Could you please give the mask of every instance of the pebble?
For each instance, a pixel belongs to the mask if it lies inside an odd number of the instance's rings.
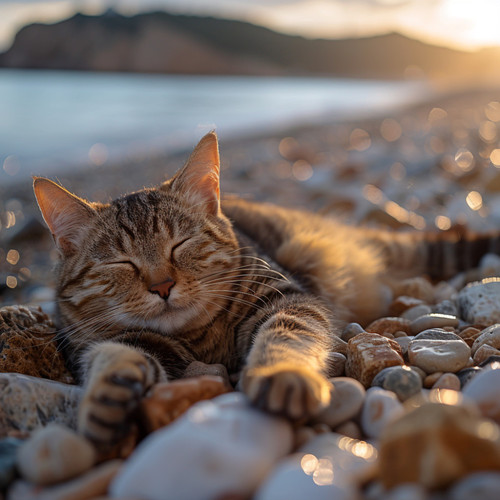
[[[187,367],[183,375],[183,378],[193,378],[208,375],[220,377],[227,382],[227,385],[229,385],[229,376],[227,370],[225,366],[221,364],[207,364],[200,361],[192,361]]]
[[[428,389],[432,388],[434,384],[435,384],[444,373],[442,372],[435,372],[426,376],[423,381],[423,386]]]
[[[357,416],[360,411],[364,401],[366,392],[362,384],[353,378],[345,377],[330,378],[332,384],[330,405],[313,418],[313,423],[324,423],[333,428]]]
[[[413,321],[418,318],[425,315],[433,313],[431,307],[426,304],[420,304],[409,309],[402,313],[401,317],[409,321]]]
[[[484,278],[491,277],[500,276],[500,257],[495,254],[489,253],[484,255],[481,260],[479,266],[481,273]]]
[[[362,439],[362,432],[359,426],[356,422],[352,421],[348,421],[341,424],[333,429],[335,433],[343,435],[355,439]]]
[[[171,423],[185,412],[193,405],[199,401],[210,399],[232,390],[228,380],[216,375],[203,375],[198,377],[182,379],[156,384],[145,399],[144,397],[140,404],[141,420],[144,424],[148,432],[152,432]]]
[[[402,337],[397,337],[394,339],[399,345],[401,349],[404,358],[406,358],[408,350],[408,347],[411,342],[414,338],[414,336],[406,336]]]
[[[434,300],[434,288],[430,282],[426,279],[422,277],[416,277],[414,278],[407,279],[402,282],[398,284],[398,295],[404,295],[416,298],[422,300],[423,302],[430,303]]]
[[[111,497],[135,496],[152,500],[214,499],[225,494],[231,493],[249,496],[269,472],[275,461],[291,451],[293,444],[293,432],[290,424],[283,419],[271,416],[252,408],[243,394],[234,392],[220,396],[210,401],[203,401],[196,404],[184,415],[172,424],[149,435],[136,449],[110,487]]]
[[[440,371],[445,372],[451,372],[455,373],[468,365],[471,350],[467,344],[462,340],[420,339],[415,338],[410,344],[408,348],[408,357],[411,364],[419,367],[429,374]]]
[[[480,367],[474,366],[467,368],[463,369],[456,373],[456,374],[460,381],[462,389],[463,389],[465,385],[471,381],[477,375],[482,372],[482,368]]]
[[[442,281],[437,283],[434,287],[434,302],[438,303],[438,304],[446,300],[450,300],[454,299],[457,293],[457,289],[449,283],[445,281]]]
[[[444,488],[472,472],[500,468],[500,430],[495,423],[479,417],[470,407],[435,403],[429,403],[418,407],[390,423],[380,437],[379,462],[380,478],[386,489],[407,483],[417,483],[424,487],[431,489]]]
[[[398,317],[385,317],[376,320],[369,324],[366,328],[366,332],[373,333],[377,333],[381,335],[385,336],[389,334],[393,335],[395,332],[402,331],[409,335],[410,331],[410,321],[406,319]]]
[[[361,415],[361,425],[362,429],[367,436],[371,438],[377,438],[386,426],[390,422],[405,412],[401,403],[394,392],[382,389],[378,387],[371,387],[367,392]]]
[[[357,323],[350,323],[345,326],[341,335],[342,340],[346,341],[347,342],[352,338],[361,333],[363,333],[366,331]]]
[[[500,356],[500,350],[486,344],[482,344],[476,351],[473,357],[474,363],[475,365],[479,365],[483,362],[487,360],[492,356]]]
[[[469,382],[463,389],[463,395],[466,396],[476,403],[484,417],[490,418],[500,424],[500,364],[497,369],[486,368]]]
[[[494,355],[487,358],[487,359],[480,363],[479,367],[486,367],[490,365],[498,365],[496,364],[500,363],[500,356]]]
[[[2,372],[6,373],[11,372],[49,379],[67,383],[73,383],[73,379],[66,367],[61,353],[57,349],[55,338],[56,329],[51,319],[40,307],[17,305],[0,308],[0,337]]]
[[[366,388],[370,386],[374,376],[383,369],[389,366],[400,365],[404,364],[401,349],[396,341],[391,339],[386,338],[374,333],[362,333],[351,339],[348,344],[346,368],[346,375],[356,379],[363,384]]]
[[[332,335],[330,345],[333,352],[339,353],[345,356],[347,352],[347,342],[336,335]]]
[[[460,314],[467,322],[485,325],[490,325],[500,322],[500,278],[488,278],[478,282],[470,283],[458,293],[458,303]]]
[[[372,386],[377,386],[390,391],[394,392],[400,401],[403,402],[420,392],[422,388],[422,380],[420,376],[408,366],[395,366],[386,368],[379,372],[374,378],[372,382]]]
[[[413,297],[403,296],[399,296],[394,299],[389,308],[389,313],[393,316],[399,316],[407,310],[413,307],[423,304],[421,300]]]
[[[481,333],[476,339],[472,345],[471,350],[473,356],[482,345],[486,344],[496,349],[500,349],[500,324],[497,323],[488,327],[484,329]]]
[[[481,330],[477,328],[468,326],[470,327],[465,328],[458,333],[459,337],[466,342],[469,346],[470,347],[472,347],[474,341],[480,336],[481,332]]]
[[[45,427],[37,430],[23,445],[19,450],[18,454],[17,467],[23,478],[35,484],[42,485],[47,485],[61,482],[81,474],[91,468],[96,460],[96,451],[89,441],[64,426],[57,424],[50,424]]]
[[[5,490],[8,485],[16,478],[16,468],[17,454],[18,450],[24,441],[20,439],[12,437],[8,437],[0,440],[0,491]]]
[[[448,496],[449,500],[470,500],[474,499],[479,500],[498,500],[500,489],[500,472],[485,471],[471,474],[455,484],[448,492]]]
[[[453,316],[457,317],[458,313],[458,308],[456,304],[456,303],[450,300],[443,300],[434,306],[433,311],[435,313]]]
[[[93,468],[89,471],[82,475],[69,481],[53,486],[43,487],[36,485],[24,480],[19,480],[13,483],[6,496],[6,500],[79,500],[96,499],[107,494],[109,485],[120,469],[122,465],[122,460],[112,460],[103,463]],[[130,494],[123,497],[132,500]]]
[[[11,430],[31,431],[44,426],[51,422],[61,423],[71,428],[76,428],[77,411],[82,391],[81,387],[15,373],[0,373],[0,424],[0,437],[7,436]]]
[[[459,321],[455,316],[437,313],[431,313],[429,314],[423,315],[413,320],[410,324],[410,332],[412,335],[416,335],[426,330],[437,328],[442,328],[448,326],[454,327],[458,327]]]
[[[461,383],[459,377],[453,373],[443,373],[436,381],[432,386],[432,389],[447,389],[451,390],[460,391],[461,387]]]
[[[339,377],[345,374],[346,355],[336,352],[330,352],[328,359],[328,377]]]
[[[319,458],[312,454],[298,453],[288,457],[277,464],[254,496],[254,500],[350,500],[358,497],[357,490],[354,485],[338,485],[334,482],[336,474],[333,463],[326,457]]]
[[[462,341],[461,337],[456,334],[452,332],[447,331],[441,328],[431,328],[433,329],[424,330],[414,337],[417,340],[435,340],[456,341]]]

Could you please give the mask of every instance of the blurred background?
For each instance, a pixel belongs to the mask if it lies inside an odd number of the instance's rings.
[[[409,230],[447,231],[458,223],[480,231],[500,227],[500,35],[500,3],[488,0],[207,0],[102,0],[0,1],[0,303],[50,301],[53,296],[53,263],[57,258],[30,191],[32,174],[54,178],[76,193],[93,201],[107,201],[122,193],[157,183],[173,174],[202,135],[214,128],[220,135],[223,191],[340,216],[349,222]]]

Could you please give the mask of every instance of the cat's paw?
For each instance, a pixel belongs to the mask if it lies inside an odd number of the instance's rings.
[[[131,415],[137,407],[141,398],[150,387],[156,382],[154,368],[142,354],[137,352],[126,352],[93,375],[90,379],[80,405],[78,420],[78,431],[97,445],[104,446],[115,444],[128,430]]]
[[[245,369],[242,378],[242,388],[252,403],[259,408],[274,414],[281,415],[293,420],[303,420],[315,415],[330,403],[330,391],[331,385],[325,377],[319,373],[288,363],[281,363],[276,365],[250,368]]]

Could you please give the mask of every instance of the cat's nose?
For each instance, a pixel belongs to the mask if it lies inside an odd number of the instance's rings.
[[[168,279],[162,282],[157,284],[153,284],[149,289],[150,292],[153,293],[157,294],[161,297],[166,300],[169,296],[171,288],[175,285],[175,281],[173,279],[169,278]]]

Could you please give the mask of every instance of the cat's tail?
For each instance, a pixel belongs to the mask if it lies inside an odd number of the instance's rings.
[[[494,231],[479,233],[467,229],[461,225],[456,225],[446,231],[436,232],[431,231],[403,233],[385,232],[372,234],[372,241],[379,246],[387,269],[398,274],[426,274],[433,280],[441,280],[448,279],[460,272],[478,267],[481,260],[485,255],[490,253],[500,255],[500,231]]]
[[[464,226],[458,225],[445,232],[424,234],[424,243],[426,252],[426,271],[431,279],[447,279],[462,271],[466,271],[478,266],[482,258],[487,254],[493,254],[500,255],[500,231],[493,231],[482,233],[478,233],[468,230]]]

